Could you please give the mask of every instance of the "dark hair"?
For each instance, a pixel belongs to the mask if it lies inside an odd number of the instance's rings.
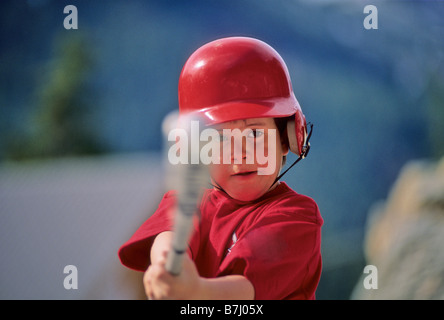
[[[281,140],[284,139],[284,143],[289,144],[288,139],[286,132],[287,124],[288,120],[292,118],[294,116],[289,116],[291,117],[275,118],[274,119],[275,123],[277,127]],[[286,157],[284,154],[282,161],[282,166],[284,166],[286,162]]]

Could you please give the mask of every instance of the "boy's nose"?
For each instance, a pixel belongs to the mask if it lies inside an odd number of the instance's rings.
[[[232,142],[231,155],[231,159],[232,163],[245,163],[245,159],[246,160],[248,155],[250,155],[251,151],[251,149],[255,147],[254,146],[250,146],[245,140],[246,139],[242,139],[242,143],[233,143],[233,139]]]
[[[243,150],[245,149],[243,149],[242,152],[238,152],[234,151],[232,154],[232,156],[231,160],[235,163],[242,162],[245,158],[246,160],[246,154]]]

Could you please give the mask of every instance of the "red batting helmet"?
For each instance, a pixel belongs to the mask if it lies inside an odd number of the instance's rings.
[[[288,70],[282,58],[271,46],[257,39],[244,37],[232,37],[216,40],[206,44],[195,51],[189,58],[185,64],[180,75],[178,92],[179,98],[179,111],[181,115],[191,113],[195,113],[203,117],[209,125],[236,120],[250,118],[271,117],[276,118],[294,116],[294,121],[288,121],[287,126],[288,138],[290,150],[298,155],[302,154],[306,143],[307,131],[306,121],[299,104],[294,94]]]

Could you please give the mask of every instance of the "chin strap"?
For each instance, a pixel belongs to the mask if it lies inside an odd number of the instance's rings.
[[[228,196],[228,193],[215,181],[214,180],[214,184],[210,182],[210,185],[215,188],[222,192],[226,193]]]
[[[312,123],[308,123],[307,125],[310,129],[309,133],[305,141],[305,143],[302,147],[302,151],[300,156],[281,174],[278,176],[270,187],[270,188],[274,186],[282,177],[285,174],[295,165],[301,160],[305,158],[308,154],[310,149],[310,145],[309,141],[311,137],[313,129],[313,125]]]

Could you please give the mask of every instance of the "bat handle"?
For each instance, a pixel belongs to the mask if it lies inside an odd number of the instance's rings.
[[[189,215],[181,214],[179,211],[175,218],[175,224],[176,226],[172,242],[170,251],[168,252],[166,264],[166,270],[173,275],[177,275],[181,272],[183,259],[185,254],[187,254],[188,245],[188,241],[192,230],[193,224],[193,215]]]
[[[179,275],[182,269],[182,263],[184,256],[186,252],[182,251],[177,251],[176,249],[172,248],[168,254],[166,264],[166,270],[171,274],[175,276]]]

